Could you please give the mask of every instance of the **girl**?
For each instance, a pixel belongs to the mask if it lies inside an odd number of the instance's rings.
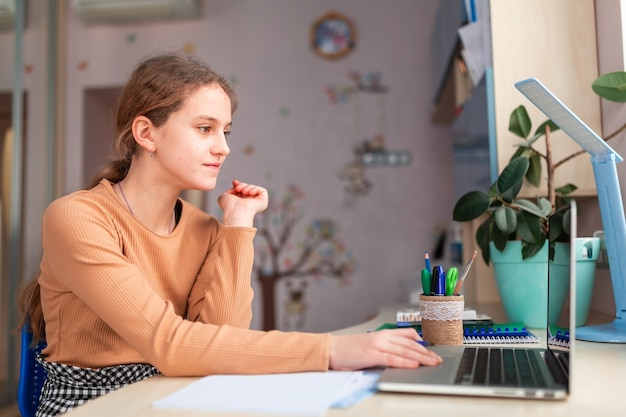
[[[159,373],[169,376],[203,376],[214,374],[270,373],[329,370],[354,370],[376,366],[413,367],[439,364],[442,359],[415,341],[420,338],[413,328],[337,336],[326,334],[250,330],[252,291],[250,279],[253,262],[253,217],[268,206],[268,192],[259,186],[233,180],[232,187],[217,198],[223,213],[222,223],[178,197],[183,190],[213,190],[221,167],[230,151],[227,142],[238,101],[230,84],[195,56],[168,52],[147,57],[135,69],[122,92],[116,110],[116,153],[110,165],[85,189],[55,200],[44,212],[42,231],[43,252],[39,277],[24,288],[19,301],[26,321],[32,328],[35,340],[45,338],[47,345],[39,359],[48,372],[37,416],[57,415],[100,395]]]

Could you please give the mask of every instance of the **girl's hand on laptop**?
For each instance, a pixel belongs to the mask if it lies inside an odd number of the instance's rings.
[[[416,330],[411,328],[390,329],[361,334],[341,335],[332,335],[331,340],[329,367],[334,370],[355,370],[373,367],[416,368],[422,365],[434,366],[442,363],[442,358],[419,343],[421,339]]]

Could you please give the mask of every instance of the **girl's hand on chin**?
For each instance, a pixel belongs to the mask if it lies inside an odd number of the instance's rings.
[[[225,225],[252,227],[254,216],[267,208],[269,199],[267,190],[263,187],[238,181],[233,179],[232,187],[219,196],[218,203],[224,214],[223,220]]]

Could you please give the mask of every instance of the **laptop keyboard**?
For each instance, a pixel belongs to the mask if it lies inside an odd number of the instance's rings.
[[[498,348],[492,347],[486,348],[474,347],[465,349],[455,380],[455,384],[524,387],[534,387],[538,388],[545,387],[546,383],[540,371],[536,352],[521,348]]]

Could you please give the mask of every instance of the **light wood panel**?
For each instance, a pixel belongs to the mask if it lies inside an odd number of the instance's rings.
[[[591,83],[598,77],[595,14],[594,0],[576,0],[575,4],[569,0],[508,0],[504,1],[491,1],[492,45],[495,95],[498,171],[503,170],[515,149],[513,145],[520,140],[508,131],[509,118],[512,110],[521,104],[525,105],[533,122],[533,131],[547,118],[514,87],[514,82],[535,76],[554,93],[588,125],[601,135],[600,98],[591,90]],[[576,195],[596,195],[595,182],[588,154],[584,154],[562,166],[556,172],[556,187],[571,181],[579,187]],[[561,131],[552,134],[555,162],[581,148]],[[525,188],[524,194],[533,195],[537,193],[536,189]]]

